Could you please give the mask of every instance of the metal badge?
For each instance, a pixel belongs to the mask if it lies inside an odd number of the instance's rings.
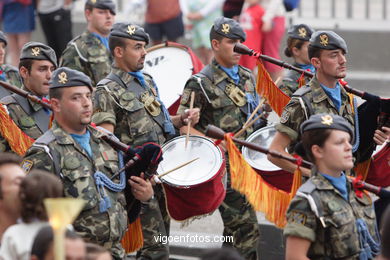
[[[149,92],[144,92],[141,96],[141,101],[144,105],[145,109],[147,110],[149,114],[155,117],[159,115],[161,112],[161,105],[156,99],[154,96],[149,94]]]
[[[31,49],[31,54],[36,57],[40,54],[40,48],[39,47],[35,47]]]
[[[329,39],[327,35],[325,34],[321,35],[320,36],[320,44],[324,46],[327,46],[329,43]]]
[[[245,93],[238,87],[233,85],[234,84],[228,84],[225,88],[225,92],[228,96],[236,105],[240,107],[245,105],[247,102]]]
[[[302,27],[298,29],[299,35],[301,37],[305,38],[307,34],[307,32],[305,28],[303,27]]]

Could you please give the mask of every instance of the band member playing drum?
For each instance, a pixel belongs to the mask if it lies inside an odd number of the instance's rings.
[[[301,259],[373,259],[380,251],[380,242],[378,230],[376,226],[376,220],[370,196],[363,192],[355,192],[353,185],[348,181],[344,171],[349,170],[353,167],[352,145],[354,137],[354,131],[348,121],[337,115],[331,114],[318,114],[312,116],[301,125],[302,143],[307,156],[315,165],[312,170],[310,179],[300,187],[296,195],[291,202],[287,214],[288,223],[284,229],[284,234],[287,238],[286,243],[286,259],[290,260]]]
[[[304,120],[308,119],[311,115],[321,113],[329,113],[339,115],[346,119],[354,128],[354,132],[358,135],[359,128],[357,124],[357,110],[356,101],[349,97],[347,93],[338,80],[346,76],[346,61],[347,46],[345,40],[333,31],[318,31],[313,34],[310,40],[308,52],[310,60],[316,70],[316,74],[309,83],[296,91],[285,108],[280,119],[280,124],[276,125],[277,132],[269,149],[274,150],[282,154],[287,155],[286,149],[292,152],[294,146],[301,138],[299,131],[300,126]],[[268,159],[286,171],[293,172],[297,166],[291,162],[273,157],[269,154]],[[376,130],[374,140],[377,144],[383,144],[390,135],[390,128],[384,127],[380,130]],[[359,139],[357,137],[352,149],[356,157],[365,151],[358,151],[359,143]],[[303,169],[302,173],[308,176],[311,172],[307,169]]]
[[[119,23],[114,25],[109,37],[109,46],[114,59],[114,66],[110,74],[98,84],[95,94],[95,99],[93,121],[118,136],[122,142],[134,147],[149,142],[154,142],[161,145],[169,137],[175,134],[175,127],[181,127],[190,120],[192,124],[196,124],[199,117],[199,109],[193,109],[178,115],[170,117],[164,105],[160,99],[157,88],[151,76],[142,72],[146,53],[145,47],[149,42],[149,37],[140,26],[131,24]],[[155,240],[159,236],[165,236],[169,234],[169,218],[166,212],[165,200],[160,185],[155,185],[155,197],[145,203],[141,212],[141,219],[144,241],[144,246],[138,253],[139,258],[152,259],[168,259],[169,255],[168,245]]]
[[[222,17],[216,19],[210,31],[210,39],[215,59],[199,73],[191,77],[186,84],[179,109],[181,113],[190,107],[192,91],[195,93],[194,106],[201,109],[199,123],[191,131],[202,136],[208,124],[213,124],[228,132],[236,132],[240,130],[252,112],[251,108],[256,108],[258,99],[255,89],[255,83],[254,78],[250,70],[237,65],[241,55],[234,52],[233,48],[236,43],[244,41],[246,36],[240,25],[232,19]],[[230,179],[229,166],[227,161],[228,180],[226,198],[219,208],[225,228],[224,235],[232,235],[234,239],[233,245],[245,259],[257,259],[256,245],[259,238],[259,231],[256,216],[254,211],[243,195],[234,190],[230,186]],[[246,138],[253,132],[254,127],[249,127],[241,137]],[[258,127],[264,126],[265,122],[260,120]],[[224,151],[223,142],[220,146]]]

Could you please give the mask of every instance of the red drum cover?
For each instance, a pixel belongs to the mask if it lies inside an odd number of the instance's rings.
[[[373,156],[367,176],[366,181],[368,183],[379,186],[384,187],[390,186],[390,145],[388,142],[386,145]]]

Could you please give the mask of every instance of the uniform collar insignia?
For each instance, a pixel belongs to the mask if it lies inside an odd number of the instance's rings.
[[[222,25],[222,30],[221,30],[223,33],[228,34],[230,30],[230,28],[229,24],[225,24],[227,23],[223,24]]]

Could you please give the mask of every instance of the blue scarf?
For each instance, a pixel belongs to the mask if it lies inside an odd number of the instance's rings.
[[[219,67],[234,81],[237,85],[240,79],[238,72],[238,65],[236,65],[230,68],[222,67],[224,66],[219,65]]]
[[[323,88],[325,92],[330,98],[334,104],[338,112],[340,110],[341,104],[341,87],[338,81],[335,87],[336,88],[330,88],[322,84],[320,84],[322,88]]]
[[[5,72],[1,66],[0,67],[0,80],[5,82],[6,80],[6,76]]]
[[[146,85],[143,73],[141,71],[137,71],[135,72],[128,72],[130,75],[138,79],[143,87],[147,86]]]
[[[342,172],[340,177],[335,177],[322,173],[320,174],[333,184],[332,185],[341,193],[343,198],[347,201],[349,201],[348,196],[347,184],[347,180],[345,174],[343,173]]]
[[[304,70],[308,70],[313,73],[315,73],[315,67],[311,64],[301,64],[297,63],[297,66],[302,69]]]
[[[87,130],[85,134],[80,135],[76,134],[70,134],[73,138],[88,154],[92,159],[92,150],[90,144],[90,132]]]
[[[104,37],[96,33],[91,33],[96,37],[97,37],[106,48],[109,49],[108,38],[109,37]]]

